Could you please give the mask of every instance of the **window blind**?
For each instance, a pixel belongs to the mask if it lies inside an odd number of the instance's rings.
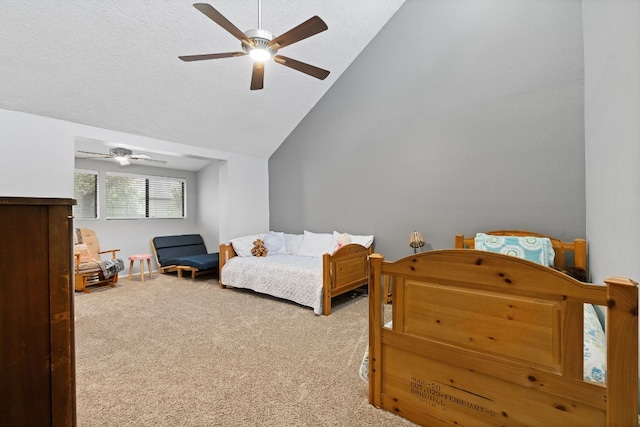
[[[96,219],[98,216],[98,206],[97,202],[98,198],[98,174],[94,171],[90,171],[76,170],[74,174],[74,198],[77,202],[77,204],[73,206],[73,214],[76,219]]]
[[[176,178],[136,175],[107,172],[106,179],[106,215],[108,219],[143,218],[182,218],[186,217],[185,206],[185,190],[186,184],[185,180]]]

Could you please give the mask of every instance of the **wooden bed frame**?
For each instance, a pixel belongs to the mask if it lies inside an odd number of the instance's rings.
[[[550,239],[555,252],[554,267],[558,269],[569,267],[582,268],[586,273],[587,269],[587,245],[585,239],[576,239],[571,242],[562,241],[556,238],[542,234],[523,230],[498,230],[486,232],[485,234],[501,236],[531,236]],[[474,237],[465,237],[461,234],[455,235],[455,249],[474,249]],[[566,255],[573,254],[573,260]]]
[[[323,315],[331,315],[331,302],[332,298],[350,291],[367,284],[369,279],[368,270],[368,256],[373,253],[373,246],[366,248],[357,244],[348,244],[335,251],[333,255],[327,254],[323,254]],[[232,244],[220,244],[219,257],[219,278],[220,287],[224,288],[228,285],[233,287],[233,284],[223,284],[222,268],[228,260],[237,255],[235,254]],[[279,256],[288,256],[286,255],[276,255]]]
[[[486,232],[483,234],[502,236],[531,236],[550,239],[555,253],[554,264],[555,268],[571,275],[575,278],[576,274],[585,276],[585,282],[588,277],[587,268],[587,245],[585,239],[576,239],[572,242],[562,241],[557,238],[538,233],[522,230],[495,230]],[[466,237],[462,234],[455,235],[454,244],[456,249],[474,249],[475,245],[475,237]],[[389,277],[385,278],[384,290],[386,297],[386,303],[391,303],[393,299],[391,283]],[[579,273],[575,269],[581,270]]]
[[[370,333],[369,338],[369,402],[425,426],[496,426],[513,425],[576,426],[581,425],[638,426],[638,284],[628,279],[612,278],[605,280],[606,287],[578,281],[556,270],[507,255],[466,249],[425,252],[393,262],[385,262],[382,255],[372,254],[369,260]],[[607,386],[583,380],[583,303],[607,305]],[[385,277],[390,277],[394,288],[393,304],[385,310],[391,310],[392,328],[384,327],[385,311],[383,285]]]

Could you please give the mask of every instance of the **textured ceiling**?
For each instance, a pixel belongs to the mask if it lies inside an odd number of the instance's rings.
[[[192,6],[192,1],[111,0],[53,1],[1,0],[0,5],[0,108],[30,113],[121,132],[221,151],[266,157],[270,156],[402,4],[405,0],[262,0],[262,27],[277,36],[318,14],[327,24],[328,30],[284,48],[278,53],[331,71],[330,77],[322,81],[273,62],[266,63],[264,90],[250,91],[251,59],[247,56],[186,63],[177,59],[179,55],[240,51],[239,41]],[[258,27],[258,0],[210,0],[210,4],[242,31]]]

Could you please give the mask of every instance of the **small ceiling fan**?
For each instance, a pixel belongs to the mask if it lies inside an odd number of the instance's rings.
[[[278,50],[328,29],[324,21],[317,16],[313,17],[283,34],[275,38],[269,31],[262,29],[261,16],[261,0],[259,0],[258,28],[242,32],[213,7],[205,3],[197,3],[193,6],[235,37],[241,41],[241,51],[222,53],[180,56],[178,57],[185,62],[243,56],[247,54],[254,60],[250,90],[258,90],[263,88],[264,76],[264,62],[272,58],[276,62],[319,79],[323,80],[329,75],[329,71],[277,54]]]
[[[111,148],[109,154],[100,153],[84,151],[77,151],[81,153],[93,155],[90,157],[75,157],[78,159],[113,159],[119,162],[122,167],[130,164],[130,161],[139,161],[152,162],[158,164],[166,164],[166,161],[152,159],[150,155],[142,153],[135,154],[129,149],[119,147],[117,148]]]

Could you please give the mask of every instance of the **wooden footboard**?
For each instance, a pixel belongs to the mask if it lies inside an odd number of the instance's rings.
[[[357,244],[349,244],[339,249],[332,255],[328,254],[324,254],[323,259],[323,315],[327,315],[331,314],[331,299],[336,296],[340,295],[367,284],[369,279],[368,274],[368,257],[373,253],[373,247],[366,248]]]
[[[498,426],[509,425],[580,426],[637,426],[638,399],[638,291],[636,283],[627,279],[613,278],[606,281],[606,287],[580,282],[553,269],[505,255],[471,250],[444,250],[423,253],[393,262],[384,262],[382,255],[372,254],[369,259],[370,328],[369,359],[370,403],[423,425],[436,426]],[[607,305],[607,385],[603,385],[583,380],[583,303]],[[394,300],[391,306],[392,328],[385,328],[383,286],[385,277],[391,277],[394,284]]]

